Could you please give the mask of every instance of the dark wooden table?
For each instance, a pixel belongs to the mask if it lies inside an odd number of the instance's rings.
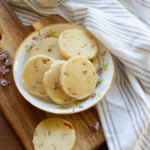
[[[0,112],[0,150],[24,150],[23,146],[22,145],[12,129],[8,122],[3,115],[1,111]]]

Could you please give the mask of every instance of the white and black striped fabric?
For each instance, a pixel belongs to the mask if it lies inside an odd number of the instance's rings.
[[[83,25],[90,31],[103,43],[109,48],[113,55],[115,62],[115,67],[116,71],[112,86],[109,91],[100,103],[97,104],[97,108],[103,128],[109,149],[112,150],[150,150],[150,0],[79,0],[65,0],[62,5],[54,9],[47,9],[35,7],[32,3],[32,0],[8,0],[9,4],[13,7],[20,19],[26,24],[30,24],[50,14],[58,14],[65,18],[67,21]]]

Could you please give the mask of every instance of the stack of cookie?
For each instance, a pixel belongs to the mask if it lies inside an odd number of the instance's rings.
[[[96,83],[96,77],[97,79],[96,71],[98,67],[96,61],[97,61],[96,57],[98,49],[94,37],[88,32],[77,29],[64,30],[66,31],[61,32],[58,38],[51,38],[45,39],[38,44],[32,49],[30,53],[30,57],[24,68],[22,75],[25,86],[29,92],[42,98],[46,98],[47,96],[53,101],[58,104],[69,104],[76,100],[80,100],[85,98],[89,96],[94,90]],[[92,59],[93,65],[91,62]]]

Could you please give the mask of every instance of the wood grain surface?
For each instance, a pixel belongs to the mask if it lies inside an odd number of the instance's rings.
[[[4,116],[0,110],[0,150],[24,150],[23,146],[18,139],[11,127],[8,122],[4,117]]]
[[[0,76],[0,78],[4,78],[12,82],[10,86],[4,87],[0,87],[0,108],[3,113],[16,133],[20,139],[25,149],[29,150],[33,150],[32,141],[33,134],[35,129],[37,125],[40,121],[49,117],[60,117],[68,120],[74,125],[76,132],[77,140],[73,150],[93,150],[100,146],[105,139],[101,125],[99,131],[96,131],[88,125],[92,123],[99,120],[99,118],[96,110],[94,107],[84,112],[71,115],[58,115],[47,113],[36,108],[29,104],[21,95],[18,91],[15,85],[13,78],[12,71],[11,71],[4,76]],[[54,15],[44,19],[36,23],[32,26],[25,27],[16,15],[8,5],[5,0],[0,0],[0,49],[6,47],[8,50],[10,58],[13,59],[16,51],[23,39],[33,31],[43,26],[48,24],[65,22],[60,16]]]

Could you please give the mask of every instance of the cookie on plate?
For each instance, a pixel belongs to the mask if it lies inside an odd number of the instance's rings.
[[[58,39],[56,38],[48,38],[46,39],[45,39],[40,42],[33,48],[32,49],[30,53],[30,58],[36,55],[43,54],[53,58],[57,60],[61,60],[62,58],[62,57],[58,49]]]
[[[72,149],[74,145],[76,140],[75,131],[71,123],[63,119],[59,118],[49,118],[39,123],[39,124],[36,128],[34,134],[33,141],[33,145],[35,150],[72,150]]]
[[[66,30],[62,32],[59,36],[58,41],[60,53],[67,59],[71,58],[72,57],[77,55],[81,55],[87,58],[87,59],[91,59],[95,57],[97,53],[98,50],[96,42],[94,38],[90,33],[77,29],[69,29],[71,30]]]
[[[51,99],[52,100],[56,103],[59,104],[69,104],[75,100],[74,98],[70,97],[64,93],[65,92],[61,89],[60,84],[60,72],[62,65],[66,62],[64,61],[55,61],[51,66],[51,68],[46,72],[45,72],[43,81],[44,87],[47,93],[47,94]]]
[[[67,61],[66,61],[62,67],[60,77],[60,83],[63,90],[67,95],[75,98],[79,100],[80,100],[87,97],[94,91],[96,83],[96,79],[97,77],[95,69],[93,65],[89,60],[82,56],[76,56],[74,57],[73,57]]]
[[[54,61],[54,59],[45,55],[37,55],[35,56],[28,60],[28,61],[25,66],[23,70],[22,76],[23,78],[24,84],[28,91],[33,94],[39,96],[43,98],[47,97],[47,95],[43,85],[43,81],[44,73],[49,69],[51,65]]]

